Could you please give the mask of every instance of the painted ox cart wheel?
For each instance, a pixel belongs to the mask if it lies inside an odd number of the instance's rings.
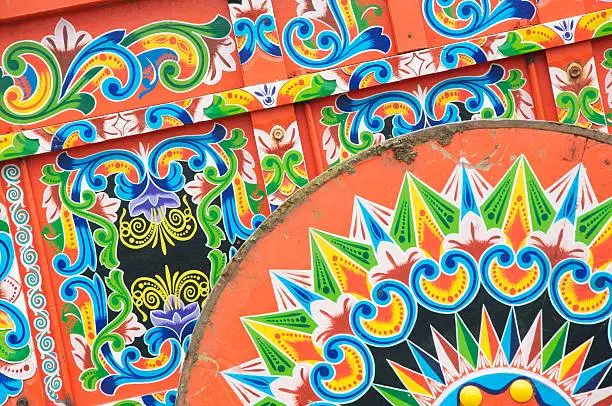
[[[180,387],[179,404],[324,405],[330,404],[453,405],[611,405],[612,221],[611,172],[612,149],[609,136],[559,125],[512,122],[479,123],[425,131],[386,143],[325,173],[278,210],[240,251],[212,295],[193,336]]]

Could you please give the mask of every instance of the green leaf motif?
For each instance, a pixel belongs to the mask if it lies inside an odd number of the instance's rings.
[[[294,102],[297,103],[331,95],[336,91],[337,84],[335,80],[327,80],[323,78],[320,74],[315,74],[312,79],[311,84],[307,87],[299,92],[295,97]]]
[[[11,144],[0,152],[0,161],[18,158],[20,157],[32,155],[38,151],[40,144],[39,140],[27,138],[23,133],[17,133],[13,138]]]
[[[508,32],[506,40],[499,48],[499,52],[506,56],[511,56],[520,55],[544,49],[542,45],[532,42],[524,41],[520,33],[516,32]]]

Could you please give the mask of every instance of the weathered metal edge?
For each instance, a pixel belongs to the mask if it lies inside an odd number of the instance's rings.
[[[458,123],[437,127],[422,130],[386,141],[354,156],[334,167],[330,168],[314,179],[291,197],[270,216],[263,223],[246,242],[242,245],[228,265],[208,298],[192,335],[186,358],[183,364],[177,395],[177,405],[185,405],[185,394],[193,366],[199,359],[200,344],[206,328],[210,321],[217,303],[226,286],[238,273],[237,271],[243,260],[258,241],[269,233],[305,201],[307,197],[329,182],[345,173],[354,173],[354,166],[374,156],[380,155],[390,150],[394,153],[395,158],[410,165],[418,156],[413,147],[435,140],[443,146],[450,145],[455,134],[477,129],[526,128],[567,134],[607,144],[612,146],[612,135],[576,126],[545,121],[507,120],[491,120],[489,121],[474,121]]]

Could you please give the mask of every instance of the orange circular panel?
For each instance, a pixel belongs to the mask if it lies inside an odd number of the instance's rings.
[[[471,123],[429,130],[388,142],[328,171],[283,205],[239,251],[211,297],[193,337],[181,381],[178,404],[253,405],[359,404],[422,405],[494,404],[513,405],[609,404],[610,345],[612,220],[610,136],[560,125],[500,121]]]

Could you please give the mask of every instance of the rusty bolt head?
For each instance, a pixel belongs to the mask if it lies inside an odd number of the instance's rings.
[[[29,402],[26,397],[22,397],[18,399],[16,403],[17,406],[28,406]]]
[[[579,63],[574,62],[569,65],[567,71],[569,75],[572,79],[576,79],[581,76],[582,72],[582,67]]]
[[[272,138],[276,140],[278,142],[282,141],[285,135],[285,133],[284,129],[278,126],[276,126],[272,128],[271,132]]]

